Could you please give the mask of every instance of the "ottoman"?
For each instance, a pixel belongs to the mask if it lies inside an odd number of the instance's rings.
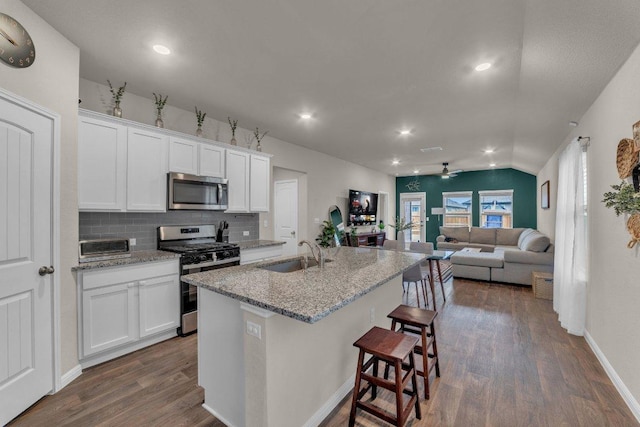
[[[456,252],[449,258],[452,265],[452,272],[454,277],[468,278],[470,279],[491,281],[491,269],[502,269],[504,264],[504,251],[496,252]]]

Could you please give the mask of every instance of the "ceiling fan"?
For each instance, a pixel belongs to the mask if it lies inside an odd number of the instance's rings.
[[[457,174],[462,172],[464,171],[460,169],[452,171],[449,171],[448,167],[449,163],[447,162],[443,162],[442,165],[443,165],[443,169],[441,173],[439,175],[444,179],[448,179],[448,178],[457,176]]]

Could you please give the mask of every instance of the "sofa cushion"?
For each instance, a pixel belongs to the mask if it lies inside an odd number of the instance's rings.
[[[517,246],[520,248],[522,248],[523,242],[526,237],[530,234],[534,232],[534,230],[530,228],[527,228],[523,230],[518,239]]]
[[[469,242],[469,229],[466,227],[444,227],[440,226],[440,233],[446,237],[452,238],[457,240],[460,242]]]
[[[496,245],[496,229],[490,228],[486,228],[472,227],[470,231],[470,243],[475,243],[492,245]]]
[[[496,231],[496,245],[505,246],[518,246],[518,241],[521,234],[526,228],[515,228],[511,229],[501,228],[497,228]]]
[[[522,241],[522,242],[519,246],[521,250],[527,251],[538,252],[545,252],[550,244],[550,238],[539,232],[534,230],[533,232],[528,234]]]

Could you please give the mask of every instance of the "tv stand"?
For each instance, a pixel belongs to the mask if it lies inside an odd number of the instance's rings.
[[[386,232],[375,232],[373,233],[360,233],[355,236],[350,235],[352,234],[347,234],[347,237],[349,246],[353,246],[357,247],[364,246],[382,246],[385,240]]]

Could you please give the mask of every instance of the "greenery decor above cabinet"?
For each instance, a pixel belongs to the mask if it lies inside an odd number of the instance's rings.
[[[270,155],[188,135],[86,110],[79,109],[78,167],[78,198],[80,211],[145,212],[165,212],[167,207],[166,192],[168,171],[229,179],[229,212],[265,212],[269,211],[270,167]]]

